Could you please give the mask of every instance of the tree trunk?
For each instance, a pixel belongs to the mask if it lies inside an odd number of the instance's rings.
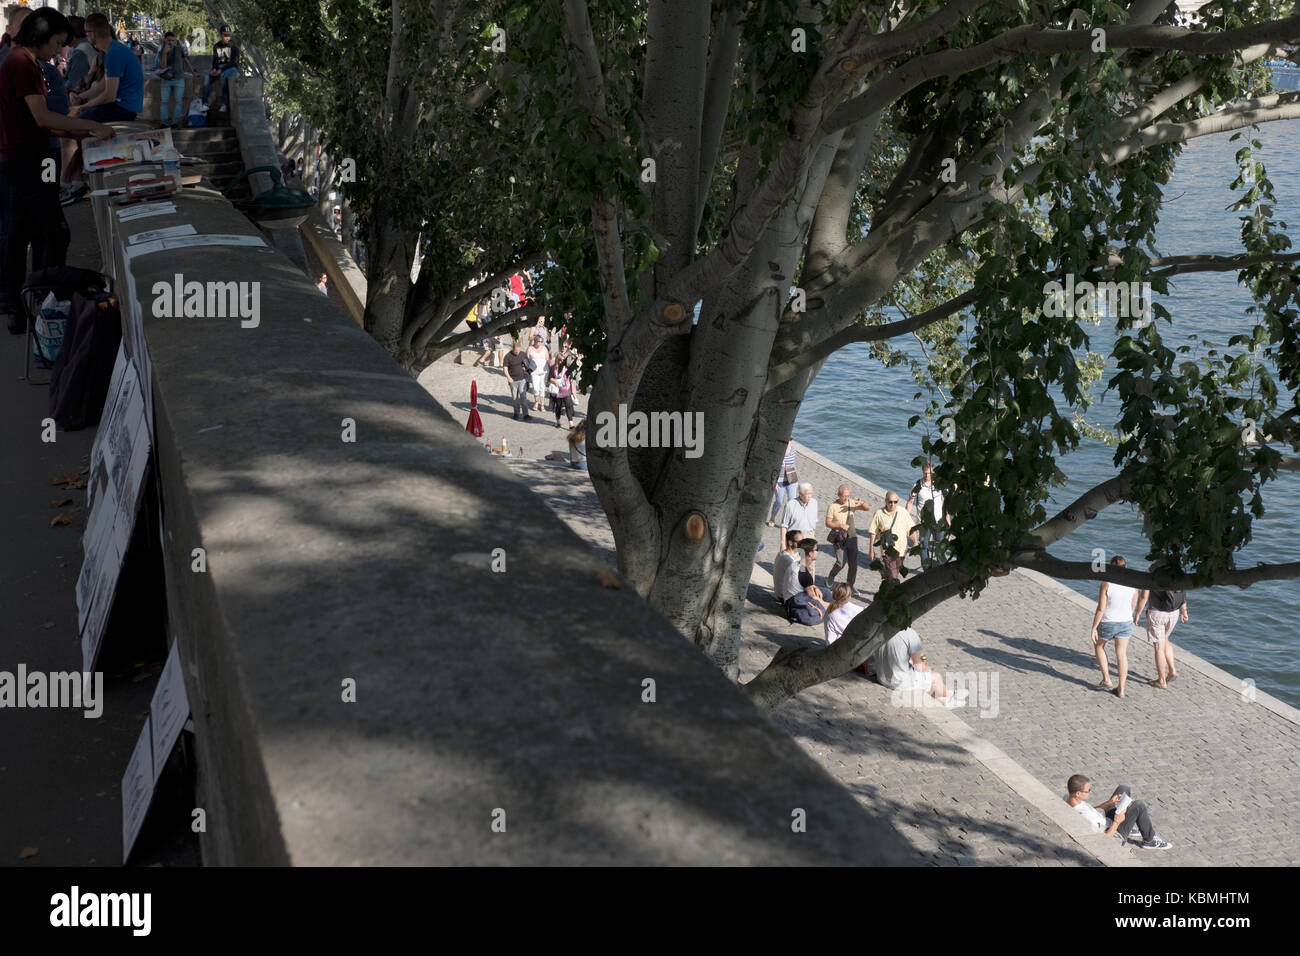
[[[410,276],[414,239],[410,234],[388,223],[396,221],[386,208],[391,200],[380,199],[373,211],[369,239],[367,243],[367,297],[363,328],[401,362],[401,343],[411,285]]]
[[[666,454],[652,449],[628,457],[652,508],[658,534],[645,534],[634,512],[620,506],[617,494],[603,473],[603,464],[592,458],[591,473],[614,530],[621,570],[644,597],[734,681],[739,675],[740,622],[755,555],[780,463],[803,392],[816,369],[795,377],[765,396],[771,350],[785,309],[803,228],[796,219],[796,204],[790,203],[746,263],[713,295],[705,300],[699,322],[688,338],[667,341],[661,351],[679,357],[676,395],[670,394],[671,370],[661,368],[638,390],[636,408],[646,411],[679,410],[705,416],[701,456],[689,459],[681,448]],[[610,411],[602,389],[593,394],[592,412]]]

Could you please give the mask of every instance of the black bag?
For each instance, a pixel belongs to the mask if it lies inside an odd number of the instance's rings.
[[[810,596],[805,591],[800,591],[791,597],[787,603],[787,614],[789,622],[813,626],[823,623],[825,615],[825,605]]]
[[[68,319],[63,346],[56,361],[50,380],[49,413],[59,427],[70,431],[97,424],[101,417],[121,340],[121,318],[117,300],[108,292],[76,291],[72,296],[72,309]]]
[[[827,542],[834,547],[839,548],[847,541],[848,534],[847,530],[841,529],[832,529],[827,536]]]
[[[892,530],[898,518],[897,511],[890,523],[890,527],[877,536],[877,544],[886,551],[895,550],[899,536]]]
[[[535,373],[537,369],[536,361],[525,353],[525,359],[524,361],[525,367],[530,374]]]

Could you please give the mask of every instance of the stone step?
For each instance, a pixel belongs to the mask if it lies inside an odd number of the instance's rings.
[[[235,178],[244,170],[242,160],[236,155],[232,157],[202,158],[196,161],[184,163],[182,168],[184,172],[206,176],[210,178],[217,177]]]
[[[184,127],[172,131],[173,140],[179,147],[183,144],[196,148],[212,145],[228,146],[232,148],[238,148],[238,137],[233,127],[210,127]]]

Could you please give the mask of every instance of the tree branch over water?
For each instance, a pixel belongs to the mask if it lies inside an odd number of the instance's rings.
[[[1157,571],[1143,571],[1104,564],[1102,571],[1094,571],[1092,563],[1061,560],[1043,551],[1020,551],[1012,555],[1009,565],[1036,570],[1055,578],[1104,581],[1146,589],[1195,589],[1220,586],[1235,586],[1244,588],[1259,582],[1300,578],[1300,561],[1272,564],[1260,564],[1252,568],[1232,569],[1203,579],[1191,574],[1173,574]]]

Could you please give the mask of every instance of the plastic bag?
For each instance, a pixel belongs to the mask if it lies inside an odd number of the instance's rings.
[[[59,300],[52,291],[46,297],[39,310],[34,323],[33,354],[40,364],[51,368],[56,359],[63,342],[66,324],[71,308],[71,300]]]

